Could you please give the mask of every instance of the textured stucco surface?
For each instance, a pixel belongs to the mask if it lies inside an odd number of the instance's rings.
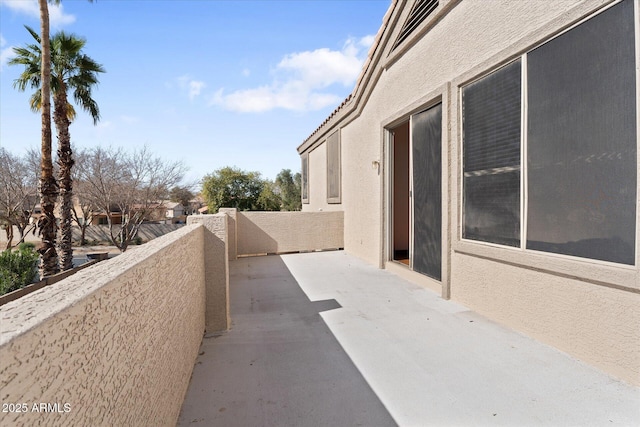
[[[335,249],[344,247],[343,234],[343,213],[339,211],[333,212],[286,212],[238,212],[237,219],[237,231],[238,255],[247,255],[328,249]]]
[[[215,332],[228,330],[230,323],[229,294],[229,256],[227,243],[229,239],[229,217],[225,212],[212,215],[204,215],[190,216],[186,219],[188,224],[195,224],[202,223],[204,227],[205,293],[205,324],[207,332]]]
[[[228,233],[227,240],[228,258],[230,261],[237,258],[237,235],[236,231],[237,227],[236,223],[237,219],[237,214],[238,210],[235,208],[220,208],[218,213],[223,213],[228,215],[227,224]]]
[[[437,100],[442,100],[446,123],[443,175],[444,215],[443,245],[447,248],[447,265],[443,265],[443,293],[508,326],[530,334],[610,373],[635,384],[639,383],[639,338],[640,238],[636,241],[636,266],[631,268],[526,251],[505,250],[477,243],[462,242],[460,236],[461,171],[459,86],[526,52],[612,1],[608,0],[584,0],[496,1],[464,0],[455,4],[440,20],[400,57],[388,56],[390,46],[382,44],[380,62],[374,63],[369,86],[357,88],[356,99],[337,115],[306,144],[312,149],[337,127],[341,127],[344,225],[344,247],[346,251],[374,265],[380,265],[386,247],[385,180],[385,128],[391,128]],[[326,161],[321,164],[310,162],[310,177],[323,173],[313,170],[326,168]],[[382,173],[370,167],[374,160],[380,160],[383,167]],[[311,185],[310,199],[324,197]],[[473,257],[457,252],[456,248],[481,254]],[[402,24],[400,20],[391,36],[391,44]]]
[[[321,210],[326,210],[330,208],[327,202],[327,192],[326,181],[327,177],[326,170],[327,166],[326,145],[326,140],[309,154],[308,160],[309,164],[308,169],[309,173],[308,177],[309,187],[309,203],[303,203],[302,207],[303,211],[315,212]]]
[[[489,69],[517,52],[541,40],[606,2],[606,0],[552,0],[517,2],[507,0],[485,1],[464,0],[458,3],[430,30],[401,57],[388,65],[384,59],[375,66],[373,74],[380,75],[366,102],[360,104],[358,113],[351,114],[341,125],[342,153],[342,208],[345,212],[345,250],[372,263],[379,263],[382,249],[382,175],[370,165],[378,159],[384,166],[384,126],[390,121],[420,110],[420,105],[429,103],[442,94],[439,89],[483,64]],[[304,211],[311,211],[335,209],[336,205],[326,204],[326,149],[323,143],[309,153],[310,204],[302,206]],[[316,137],[320,143],[333,130],[329,128]],[[566,13],[576,7],[581,10],[574,13]],[[449,125],[452,129],[458,125],[453,120]]]
[[[376,170],[372,170],[371,161],[382,160],[384,137],[383,127],[386,121],[406,115],[437,97],[443,95],[439,90],[448,82],[489,60],[521,39],[564,13],[573,6],[582,2],[575,0],[563,1],[536,1],[524,2],[502,1],[461,1],[433,28],[398,60],[382,71],[376,85],[358,117],[342,129],[343,153],[343,202],[345,213],[345,250],[372,263],[379,263],[379,255],[382,249],[382,201],[380,188],[383,182]],[[310,198],[318,197],[314,190],[310,188]],[[594,8],[601,2],[591,1]],[[317,163],[310,164],[310,168],[318,167]],[[530,43],[536,42],[533,36]],[[310,177],[316,172],[310,171]]]
[[[568,353],[634,385],[640,385],[640,294],[587,283],[462,254],[455,254],[453,258],[452,299],[471,307],[476,311]]]
[[[302,211],[307,212],[330,211],[341,211],[343,208],[341,203],[327,203],[327,145],[325,140],[309,154],[309,203],[303,203],[302,207]]]
[[[132,251],[84,270],[71,277],[0,308],[0,399],[2,403],[27,404],[28,413],[0,413],[0,425],[122,426],[172,426],[176,423],[204,330],[204,259],[202,255],[204,240],[204,226],[192,225],[163,236]],[[33,404],[57,403],[59,412],[45,413],[32,412]],[[68,403],[68,412],[63,411]]]

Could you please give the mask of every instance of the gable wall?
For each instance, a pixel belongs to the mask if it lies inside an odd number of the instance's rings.
[[[401,115],[430,102],[435,97],[443,95],[443,89],[447,83],[499,53],[526,35],[561,15],[581,1],[539,1],[529,2],[497,1],[472,1],[461,1],[434,27],[417,43],[387,69],[383,71],[360,115],[342,129],[343,171],[343,208],[345,212],[345,249],[373,264],[382,265],[383,243],[383,174],[372,168],[372,161],[379,160],[383,163],[384,126]],[[601,2],[589,1],[593,9]]]
[[[356,97],[357,107],[343,114],[344,118],[340,124],[342,135],[342,204],[337,206],[344,210],[344,249],[370,263],[398,272],[406,270],[386,262],[385,171],[371,167],[374,160],[385,166],[385,129],[442,99],[444,123],[443,180],[444,235],[443,248],[445,253],[442,283],[405,274],[484,315],[551,345],[633,384],[640,384],[640,331],[636,327],[640,311],[632,309],[640,304],[640,238],[636,238],[636,265],[631,267],[611,265],[582,259],[565,259],[555,255],[493,247],[460,240],[460,137],[459,86],[510,61],[612,1],[608,0],[575,0],[505,1],[461,0],[413,46],[391,63],[387,63],[387,48],[373,71],[374,88],[364,87],[365,97]],[[329,134],[333,130],[323,129],[319,134]],[[310,197],[316,197],[312,187]],[[634,0],[637,10],[640,2]]]

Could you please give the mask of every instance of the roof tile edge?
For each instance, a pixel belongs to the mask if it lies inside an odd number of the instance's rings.
[[[379,47],[392,15],[397,5],[402,0],[392,0],[390,5],[382,20],[382,23],[369,50],[361,71],[356,81],[356,84],[353,90],[337,108],[298,146],[298,151],[323,129],[337,114],[341,112],[350,101],[355,100],[358,93],[365,79],[365,77],[370,71],[373,58]]]

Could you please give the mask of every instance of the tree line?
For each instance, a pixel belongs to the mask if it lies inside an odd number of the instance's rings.
[[[80,244],[84,243],[86,230],[97,215],[102,215],[107,222],[111,243],[124,252],[137,235],[140,226],[163,200],[174,200],[183,203],[184,197],[194,197],[187,186],[179,186],[187,169],[182,162],[168,162],[150,152],[147,147],[129,152],[121,148],[94,147],[75,151],[73,172],[71,178],[74,187],[73,200],[70,204],[71,222],[76,224],[80,231]],[[37,188],[41,173],[39,153],[35,150],[28,150],[24,156],[17,156],[0,147],[0,164],[8,166],[0,169],[0,224],[7,236],[7,248],[12,247],[13,225],[18,229],[17,243],[21,243],[29,232],[37,232],[39,224],[33,220],[42,214],[35,209],[40,206]],[[113,221],[115,212],[119,221]]]
[[[194,197],[194,185],[181,185],[186,168],[182,162],[168,162],[153,154],[147,147],[129,152],[121,148],[93,147],[74,151],[74,165],[72,176],[74,201],[70,204],[71,220],[80,230],[79,244],[84,244],[87,229],[97,215],[101,215],[108,227],[111,243],[124,252],[136,237],[142,223],[149,218],[152,212],[162,207],[162,201],[170,200],[188,207]],[[273,181],[262,177],[259,172],[248,172],[235,167],[223,167],[203,178],[201,195],[212,214],[222,207],[233,207],[243,210],[277,211],[282,210],[294,211],[301,209],[300,184],[300,173],[293,174],[290,169],[283,169]],[[0,162],[4,167],[0,169],[0,225],[7,235],[7,248],[11,248],[15,237],[16,245],[23,242],[28,233],[36,233],[39,202],[37,186],[40,178],[40,154],[34,149],[27,150],[21,157],[0,147]],[[20,235],[13,236],[14,225]],[[114,221],[115,213],[118,219]]]
[[[204,177],[202,184],[202,195],[207,204],[209,213],[215,213],[222,207],[229,207],[241,210],[266,211],[296,211],[301,210],[301,173],[292,174],[291,169],[283,169],[276,177],[274,181],[262,178],[260,172],[252,171],[244,171],[236,167],[223,167]]]
[[[167,197],[171,189],[181,181],[185,168],[181,163],[168,163],[155,156],[146,148],[129,153],[119,149],[98,147],[73,154],[69,128],[76,115],[74,105],[68,100],[71,93],[73,101],[91,116],[95,125],[100,119],[98,104],[92,97],[92,90],[99,82],[99,74],[105,72],[103,66],[82,52],[86,42],[83,38],[60,31],[50,37],[48,0],[38,0],[40,15],[40,33],[25,26],[35,43],[13,49],[16,55],[7,64],[24,68],[14,85],[19,91],[34,90],[29,100],[30,109],[41,114],[41,145],[39,153],[31,149],[24,158],[19,158],[0,148],[1,179],[0,226],[5,228],[9,242],[13,239],[13,225],[17,227],[22,241],[26,232],[37,231],[41,237],[39,272],[41,278],[72,268],[72,220],[79,224],[83,234],[93,212],[106,212],[111,241],[124,252],[138,230],[152,204]],[[222,206],[256,210],[300,210],[300,174],[292,175],[290,170],[283,170],[274,181],[263,179],[258,172],[247,172],[230,167],[219,169],[204,178],[202,192],[212,213]],[[52,99],[54,121],[58,140],[57,163],[53,162],[52,144],[51,107]],[[123,223],[116,229],[110,213],[113,208],[120,212]],[[41,206],[39,215],[33,215],[37,205]],[[79,201],[78,206],[73,203],[74,194]],[[57,4],[61,0],[49,0]],[[31,220],[37,217],[37,224]]]

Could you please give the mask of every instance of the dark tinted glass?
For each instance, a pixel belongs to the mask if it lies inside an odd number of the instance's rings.
[[[414,246],[413,269],[436,279],[441,280],[442,222],[441,162],[442,128],[442,105],[440,104],[424,112],[412,116],[413,178],[414,230]]]
[[[528,218],[527,248],[633,265],[635,259],[635,238],[637,175],[636,85],[635,76],[634,17],[632,0],[626,0],[534,50],[528,54]]]
[[[518,60],[467,86],[462,90],[463,119],[464,219],[463,237],[471,239],[515,246],[520,246],[520,170],[521,138],[521,61]]]

